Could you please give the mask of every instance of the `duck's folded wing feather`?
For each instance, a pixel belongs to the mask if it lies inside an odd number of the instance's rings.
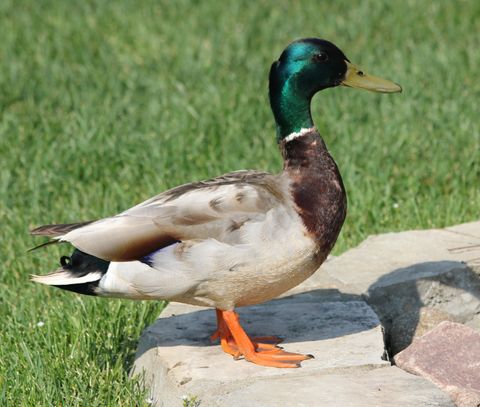
[[[165,192],[116,216],[103,219],[73,230],[56,238],[62,241],[67,241],[82,251],[106,260],[117,261],[129,261],[142,258],[154,251],[178,241],[213,238],[222,241],[231,241],[234,235],[239,236],[238,230],[246,222],[264,216],[266,212],[283,201],[285,192],[282,187],[278,177],[270,174],[251,171],[238,171],[211,180],[184,185]]]

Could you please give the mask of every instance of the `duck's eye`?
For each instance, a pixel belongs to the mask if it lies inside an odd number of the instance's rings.
[[[324,62],[328,60],[328,55],[324,52],[320,52],[316,54],[315,53],[314,57],[313,57],[315,61],[320,62]]]

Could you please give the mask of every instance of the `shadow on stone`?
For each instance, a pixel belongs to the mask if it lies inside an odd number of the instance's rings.
[[[237,309],[243,326],[249,335],[254,336],[276,335],[284,339],[283,344],[303,342],[311,342],[341,337],[369,330],[379,326],[379,320],[373,311],[364,301],[361,296],[352,294],[344,294],[335,289],[318,289],[304,293],[273,300],[267,303]],[[215,312],[211,309],[201,309],[192,312],[191,306],[186,306],[188,312],[162,316],[156,323],[148,328],[143,334],[155,339],[148,342],[150,346],[141,348],[141,353],[137,355],[137,359],[143,353],[155,347],[197,346],[202,347],[219,346],[210,341],[210,336],[216,329]]]

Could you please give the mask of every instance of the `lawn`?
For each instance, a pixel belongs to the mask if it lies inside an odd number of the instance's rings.
[[[114,214],[169,187],[238,169],[251,168],[278,171],[282,165],[275,142],[274,125],[266,96],[269,65],[292,39],[314,35],[332,40],[368,72],[397,81],[405,88],[403,94],[381,95],[346,88],[330,89],[313,99],[313,116],[342,172],[349,197],[349,214],[334,253],[338,254],[359,243],[366,235],[406,229],[439,227],[478,219],[480,174],[480,96],[479,65],[480,1],[459,1],[261,1],[246,3],[235,1],[22,1],[4,0],[0,2],[0,240],[0,318],[0,406],[110,406],[147,404],[141,384],[128,378],[137,340],[143,328],[152,322],[165,304],[88,298],[29,283],[29,273],[47,273],[56,267],[60,254],[68,254],[68,247],[51,247],[31,253],[26,251],[39,242],[28,235],[28,229],[45,223],[89,220]]]

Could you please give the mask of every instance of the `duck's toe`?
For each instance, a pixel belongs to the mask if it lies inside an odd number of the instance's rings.
[[[257,351],[248,353],[244,355],[245,359],[253,363],[258,364],[264,366],[282,368],[296,368],[301,367],[301,362],[312,358],[311,355],[306,355],[287,352],[280,349],[276,349],[277,350]]]

